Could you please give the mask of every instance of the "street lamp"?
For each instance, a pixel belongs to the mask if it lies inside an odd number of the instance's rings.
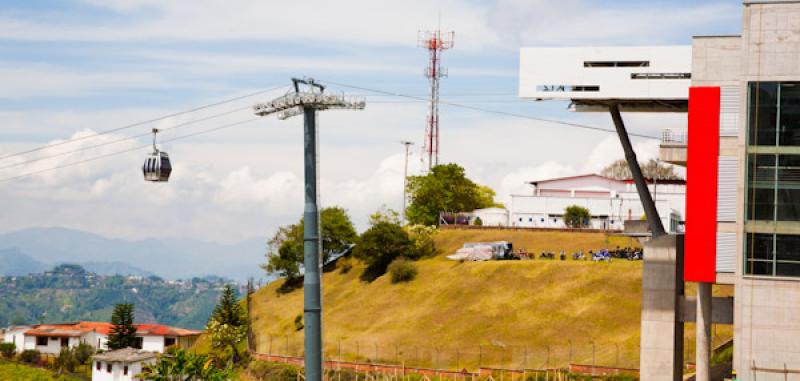
[[[276,114],[279,119],[283,120],[302,114],[304,115],[304,163],[305,185],[304,230],[304,319],[305,379],[309,381],[322,381],[322,330],[321,263],[320,259],[321,245],[317,187],[318,173],[318,136],[316,128],[316,114],[318,110],[339,109],[362,110],[365,106],[365,98],[347,97],[342,94],[324,94],[325,87],[311,79],[299,79],[293,78],[294,92],[288,93],[269,102],[259,103],[253,106],[256,115],[265,116]],[[300,88],[301,84],[307,86],[303,92]]]

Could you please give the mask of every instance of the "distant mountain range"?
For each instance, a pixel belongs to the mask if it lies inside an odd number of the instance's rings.
[[[88,270],[103,275],[156,275],[165,279],[186,279],[199,276],[214,275],[243,282],[252,277],[257,280],[266,277],[259,264],[264,262],[265,239],[252,239],[229,245],[190,239],[149,239],[133,241],[108,238],[96,234],[64,228],[30,228],[0,235],[0,275],[22,275],[44,271],[58,264],[67,263],[79,264]]]

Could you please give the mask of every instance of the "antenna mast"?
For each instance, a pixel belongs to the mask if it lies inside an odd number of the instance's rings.
[[[427,119],[426,132],[423,144],[423,155],[420,156],[423,163],[423,168],[425,169],[425,161],[427,157],[427,169],[428,171],[439,163],[439,117],[438,109],[439,103],[439,84],[440,78],[447,76],[447,70],[441,68],[442,52],[453,47],[454,32],[452,31],[443,33],[438,29],[434,31],[420,31],[418,34],[418,46],[422,47],[428,50],[429,54],[429,66],[425,69],[424,74],[429,80],[431,88],[431,96],[429,114]]]

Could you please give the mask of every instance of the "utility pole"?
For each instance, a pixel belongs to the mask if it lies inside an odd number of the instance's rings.
[[[285,119],[299,115],[304,115],[304,175],[305,182],[304,235],[304,351],[305,379],[309,381],[322,381],[322,323],[321,262],[320,258],[321,248],[320,219],[318,206],[319,200],[317,189],[319,173],[318,166],[318,137],[316,119],[318,110],[337,109],[364,109],[365,101],[360,98],[347,98],[342,95],[323,94],[325,87],[311,79],[293,79],[295,93],[289,93],[266,103],[257,104],[253,106],[256,115],[265,116],[276,113],[279,119]],[[309,90],[300,92],[300,84],[306,85]]]
[[[408,164],[409,152],[410,146],[414,144],[413,142],[409,141],[400,141],[405,147],[404,167],[403,188],[403,196],[402,211],[403,221],[407,222],[406,208],[407,206],[407,190],[408,168]]]

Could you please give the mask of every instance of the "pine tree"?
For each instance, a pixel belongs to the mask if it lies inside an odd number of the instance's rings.
[[[233,362],[238,362],[240,355],[237,346],[239,342],[245,339],[246,335],[247,320],[241,305],[237,301],[233,288],[229,285],[226,285],[223,291],[218,304],[215,308],[209,320],[207,327],[207,331],[211,333],[212,341],[212,345],[217,348],[230,348]]]
[[[136,329],[133,324],[134,318],[134,308],[133,304],[116,304],[112,316],[111,321],[112,327],[108,337],[108,346],[110,350],[114,350],[129,347],[137,347]]]

